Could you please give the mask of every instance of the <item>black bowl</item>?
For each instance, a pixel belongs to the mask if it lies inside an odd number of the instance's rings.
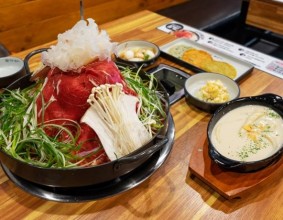
[[[232,110],[243,106],[250,105],[259,105],[271,108],[276,112],[283,118],[283,101],[282,97],[274,94],[263,94],[263,95],[248,97],[239,98],[227,103],[219,108],[214,114],[211,119],[208,125],[207,132],[208,139],[209,143],[208,150],[210,158],[216,163],[223,168],[239,172],[250,172],[259,170],[279,160],[282,155],[283,149],[283,143],[281,146],[275,153],[270,156],[260,160],[247,162],[234,160],[226,157],[221,154],[212,143],[212,132],[217,122],[226,114]],[[233,126],[233,124],[230,125]]]
[[[188,104],[191,104],[198,108],[198,109],[211,113],[215,112],[220,106],[226,103],[226,102],[219,103],[207,102],[197,97],[197,93],[201,87],[205,85],[209,80],[220,80],[227,89],[230,95],[230,100],[232,100],[238,98],[240,94],[240,89],[238,85],[235,81],[228,77],[222,74],[214,73],[209,73],[205,72],[203,73],[199,73],[192,76],[186,80],[184,89],[185,91],[185,97]]]
[[[115,160],[97,166],[72,168],[45,168],[33,165],[16,159],[0,148],[0,157],[1,163],[5,165],[12,173],[24,179],[37,184],[54,187],[79,187],[108,182],[132,172],[148,160],[156,152],[162,148],[167,143],[168,139],[165,135],[168,129],[168,125],[167,121],[169,113],[169,98],[166,91],[162,85],[162,84],[156,81],[157,90],[164,110],[166,115],[163,122],[163,127],[153,136],[151,140],[130,154]],[[12,90],[17,88],[23,89],[34,83],[31,79],[31,73],[19,79],[9,86],[8,89]],[[142,71],[140,71],[140,76],[145,80],[149,80],[149,75]],[[120,62],[118,66],[124,66]],[[32,52],[33,54],[37,53]]]
[[[115,54],[117,61],[118,61],[132,65],[136,67],[140,67],[142,66],[144,68],[154,64],[160,55],[160,50],[158,46],[153,43],[147,41],[141,40],[130,40],[121,43],[117,46]],[[126,50],[128,49],[132,49],[135,48],[150,48],[154,51],[154,55],[152,58],[144,60],[138,61],[129,60],[121,57],[121,53]]]
[[[25,68],[24,63],[21,59],[14,57],[2,57],[4,58],[0,58],[0,88],[3,88],[9,85],[19,78],[23,76],[26,72]]]

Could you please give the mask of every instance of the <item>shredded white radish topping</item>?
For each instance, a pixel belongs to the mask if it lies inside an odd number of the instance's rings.
[[[87,19],[87,21],[81,20],[71,29],[63,33],[58,35],[58,40],[57,45],[53,46],[46,52],[42,52],[42,62],[46,65],[52,68],[57,67],[63,71],[75,70],[79,70],[79,68],[95,59],[103,60],[107,59],[111,60],[111,55],[115,49],[116,43],[112,43],[106,31],[103,30],[99,31],[98,27],[93,19]]]
[[[92,88],[92,93],[89,97],[88,102],[91,106],[80,120],[89,125],[97,134],[104,148],[106,153],[110,160],[115,160],[132,152],[148,142],[152,136],[139,119],[136,110],[136,105],[138,101],[138,98],[134,96],[125,94],[122,90],[123,86],[119,83],[112,85],[107,84]]]

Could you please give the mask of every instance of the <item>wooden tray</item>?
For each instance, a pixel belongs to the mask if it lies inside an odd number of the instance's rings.
[[[197,143],[191,155],[189,166],[189,169],[191,173],[200,179],[216,191],[227,199],[232,199],[238,197],[243,197],[247,193],[256,188],[266,184],[283,175],[283,157],[278,161],[262,170],[250,173],[242,173],[234,172],[223,169],[211,160],[208,154],[208,142],[205,131]]]

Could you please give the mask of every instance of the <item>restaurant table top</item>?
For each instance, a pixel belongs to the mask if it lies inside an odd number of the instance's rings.
[[[174,121],[175,134],[174,143],[170,153],[164,163],[147,178],[136,186],[119,194],[91,201],[66,202],[50,201],[33,195],[14,184],[0,168],[0,219],[231,219],[283,219],[283,160],[278,161],[276,172],[260,184],[248,190],[238,198],[228,199],[200,178],[192,174],[189,168],[189,164],[195,148],[205,146],[207,125],[212,115],[187,104],[184,98],[170,107],[170,112]],[[99,27],[106,30],[113,41],[119,42],[132,39],[147,40],[161,46],[175,39],[173,35],[162,32],[156,28],[171,21],[170,19],[149,11],[142,11],[104,24]],[[271,75],[255,68],[252,72],[238,82],[241,90],[240,97],[258,95],[266,93],[272,93],[283,96],[282,79]],[[177,67],[191,75],[195,73],[169,60],[160,57],[157,63],[163,63]],[[13,55],[23,59],[29,52],[38,48],[47,47],[56,42],[52,42]],[[31,68],[35,67],[41,58],[37,57],[30,61]]]

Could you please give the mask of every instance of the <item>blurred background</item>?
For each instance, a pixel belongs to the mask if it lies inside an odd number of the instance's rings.
[[[84,0],[84,18],[93,18],[99,25],[118,18],[143,10],[150,10],[196,28],[216,35],[272,56],[283,59],[283,3],[279,1],[269,0],[164,0],[137,0],[133,1],[123,0]],[[58,33],[61,33],[70,28],[80,19],[80,0],[7,0],[0,2],[0,56],[4,56],[34,47],[50,41],[56,40]]]
[[[80,0],[0,0],[0,43],[6,47],[11,53],[21,51],[56,39],[58,34],[70,29],[80,18]],[[83,0],[84,6],[84,18],[93,18],[97,24],[101,24],[145,9],[156,11],[176,5],[188,1],[184,0],[137,0],[133,1],[125,0]]]

